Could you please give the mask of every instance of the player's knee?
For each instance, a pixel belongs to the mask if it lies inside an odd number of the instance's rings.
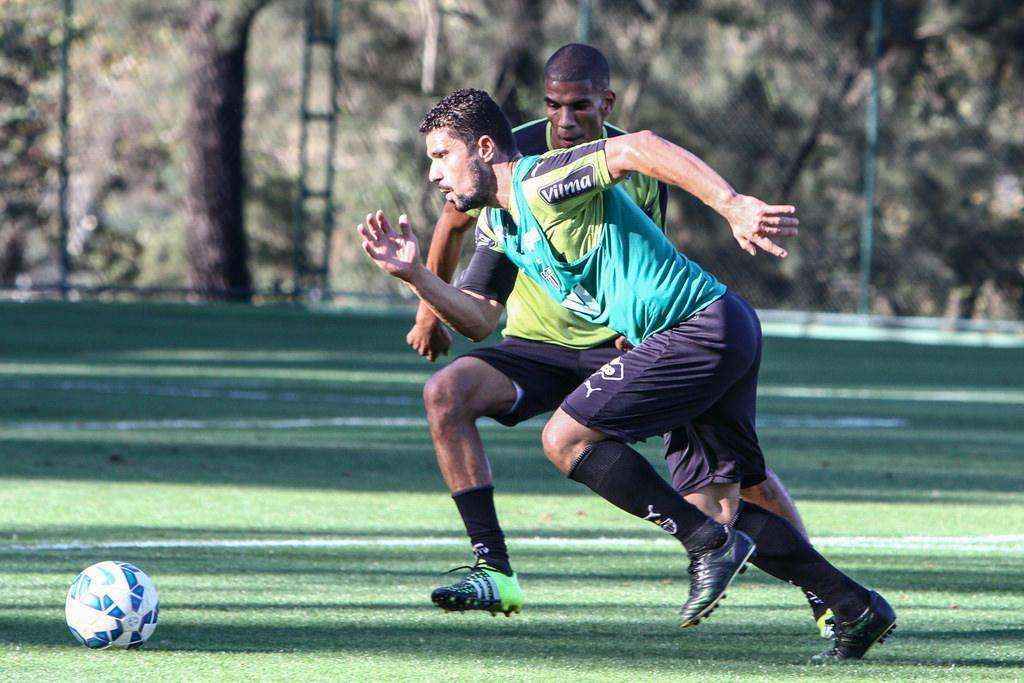
[[[743,489],[741,495],[742,499],[747,502],[761,506],[765,498],[763,488],[765,485],[764,481],[762,483],[749,487]]]
[[[728,524],[736,518],[738,512],[740,497],[738,484],[711,484],[702,488],[684,495],[685,500],[696,507],[707,516],[722,524]]]
[[[467,389],[460,380],[456,372],[452,372],[449,367],[434,374],[424,385],[423,394],[424,406],[430,423],[442,423],[459,419],[466,416],[466,397]]]
[[[541,438],[542,447],[545,454],[549,459],[553,459],[553,455],[557,453],[562,446],[560,437],[557,426],[550,419],[546,424],[542,431]]]
[[[552,418],[544,427],[541,438],[543,450],[550,461],[564,474],[568,473],[576,456],[586,447],[586,443],[582,443],[572,434],[572,430],[566,428],[558,419]]]
[[[777,481],[774,477],[770,476],[767,479],[753,486],[746,487],[741,490],[742,499],[748,502],[764,507],[771,508],[778,498],[780,493]]]
[[[549,420],[542,432],[541,438],[542,446],[546,456],[557,466],[561,458],[562,452],[566,446],[566,441],[563,435],[563,430],[560,430],[558,424],[553,420]]]

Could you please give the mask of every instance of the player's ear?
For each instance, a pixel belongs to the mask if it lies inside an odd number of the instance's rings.
[[[616,100],[616,94],[610,89],[605,89],[600,106],[602,115],[606,118],[610,116]]]
[[[493,160],[497,152],[497,148],[493,139],[487,135],[483,135],[478,138],[476,151],[479,158],[486,163],[491,163]]]

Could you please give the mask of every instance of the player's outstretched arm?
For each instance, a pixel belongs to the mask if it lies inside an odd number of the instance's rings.
[[[451,282],[458,263],[464,234],[473,223],[473,217],[457,210],[451,202],[446,202],[434,228],[427,257],[427,268],[436,274],[444,281]],[[447,354],[452,342],[451,337],[447,329],[426,303],[421,301],[418,308],[415,323],[407,334],[406,341],[418,354],[433,362],[442,355]]]
[[[739,194],[713,169],[695,155],[648,130],[607,139],[605,150],[610,175],[616,179],[635,171],[681,188],[694,195],[725,218],[741,248],[751,254],[756,254],[759,249],[782,259],[789,254],[786,250],[774,242],[772,238],[796,236],[799,222],[792,205],[770,205],[754,197]]]
[[[457,289],[434,274],[420,263],[418,243],[407,218],[403,213],[399,220],[400,232],[396,232],[381,211],[367,215],[365,221],[356,228],[363,240],[362,245],[365,252],[386,273],[404,281],[421,300],[427,304],[436,315],[459,332],[474,341],[480,341],[492,333],[497,326],[504,307],[498,302]]]

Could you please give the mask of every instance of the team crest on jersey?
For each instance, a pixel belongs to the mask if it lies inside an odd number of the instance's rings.
[[[576,284],[561,302],[564,307],[575,312],[592,318],[600,315],[601,311],[599,304],[592,295],[583,288],[580,284]]]
[[[624,379],[624,367],[620,358],[616,358],[604,365],[603,365],[599,371],[602,378],[611,381],[619,381]]]
[[[561,287],[560,283],[554,273],[552,267],[545,267],[540,273],[541,277],[547,282],[555,289],[560,289]]]
[[[563,178],[539,189],[540,196],[547,204],[555,204],[585,193],[595,187],[595,170],[593,165],[587,165],[575,170]]]

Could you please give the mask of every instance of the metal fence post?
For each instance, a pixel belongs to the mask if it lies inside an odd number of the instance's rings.
[[[873,248],[873,235],[875,204],[875,190],[879,108],[878,79],[878,63],[880,48],[882,25],[882,0],[873,0],[871,20],[871,71],[870,90],[866,115],[866,140],[864,164],[864,210],[860,238],[860,267],[859,290],[860,295],[859,312],[863,314],[870,313],[870,289]]]
[[[327,193],[323,209],[323,240],[321,260],[321,276],[320,285],[323,299],[330,301],[330,251],[335,222],[334,185],[335,175],[335,155],[338,124],[338,91],[339,83],[338,42],[340,34],[341,0],[334,0],[331,7],[330,34],[331,38],[329,63],[330,77],[329,85],[330,111],[326,157],[326,174],[325,185]]]
[[[62,299],[66,299],[68,295],[68,283],[70,267],[68,248],[69,221],[68,202],[69,110],[70,106],[69,95],[69,55],[73,15],[74,11],[73,0],[64,0],[63,5],[62,34],[60,59],[61,73],[59,110],[60,146],[58,171],[59,185],[59,215],[60,219],[59,236],[59,286]]]
[[[304,9],[304,34],[300,99],[300,131],[298,151],[298,160],[299,164],[293,220],[293,279],[291,295],[294,301],[298,301],[302,295],[305,251],[304,247],[305,229],[306,178],[307,170],[306,150],[308,138],[307,117],[307,104],[310,86],[311,52],[311,36],[315,13],[314,0],[307,0]]]
[[[304,275],[317,275],[321,297],[327,297],[330,281],[330,240],[333,233],[335,213],[333,196],[335,172],[334,164],[337,130],[337,93],[339,80],[337,48],[340,34],[341,0],[333,0],[330,4],[330,17],[328,26],[317,26],[317,0],[307,0],[305,7],[305,35],[303,49],[300,108],[299,165],[293,231],[293,278],[292,296],[296,301],[303,295]],[[323,241],[320,264],[312,269],[307,267],[306,225],[311,201],[322,201]],[[328,102],[325,108],[312,108],[310,101],[314,48],[322,55],[327,49],[328,67]],[[310,159],[309,130],[314,125],[327,135],[325,149],[316,148],[324,169],[323,185],[310,187],[310,167],[320,165]]]

